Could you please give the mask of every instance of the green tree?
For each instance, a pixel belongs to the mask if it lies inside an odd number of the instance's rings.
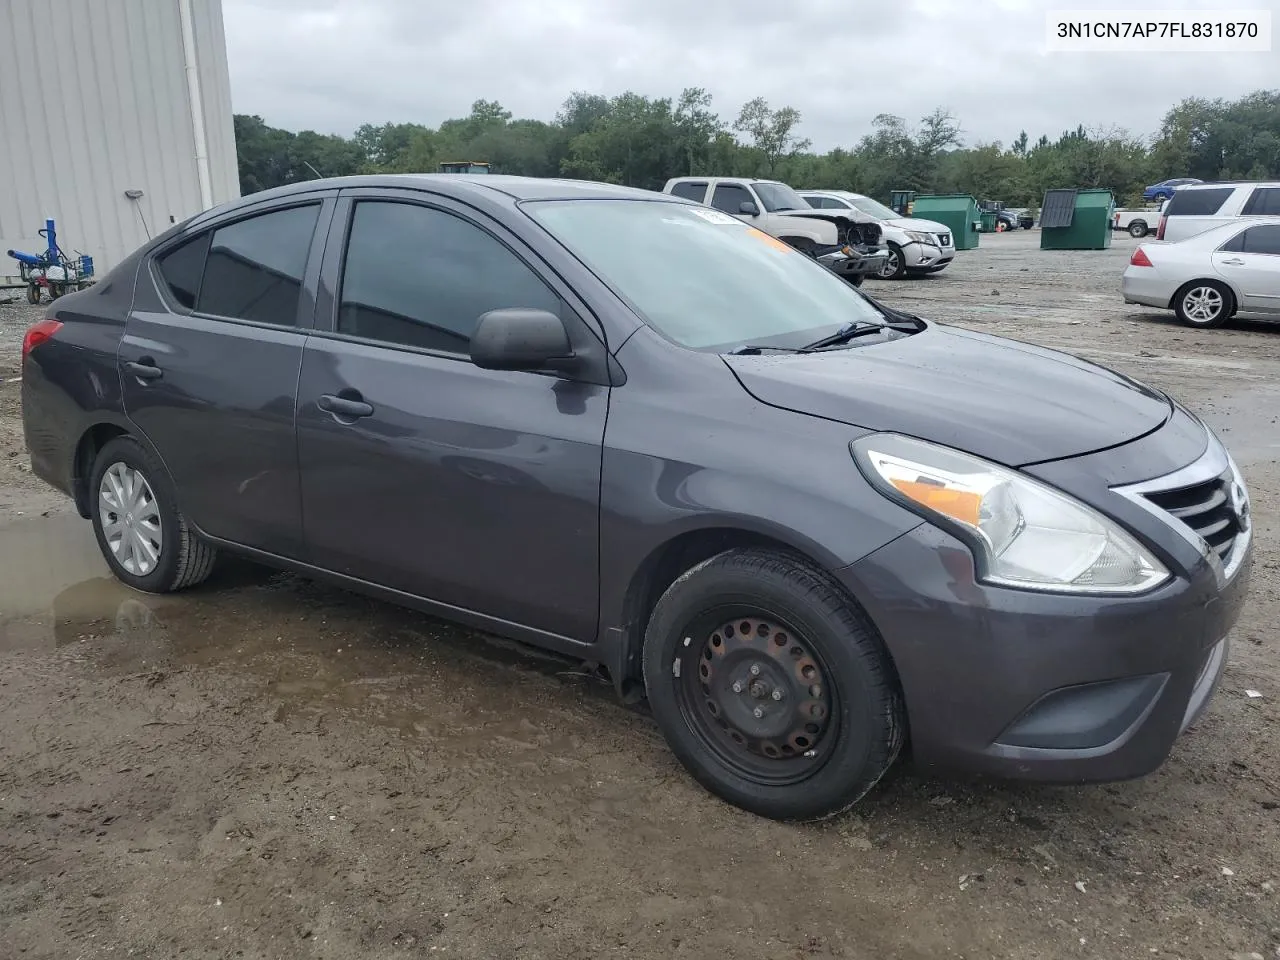
[[[779,162],[785,157],[791,157],[809,148],[812,140],[798,137],[795,132],[801,118],[799,111],[786,105],[773,111],[764,98],[757,97],[744,104],[734,125],[734,129],[750,137],[750,144],[762,160],[765,171],[772,177],[776,173]]]

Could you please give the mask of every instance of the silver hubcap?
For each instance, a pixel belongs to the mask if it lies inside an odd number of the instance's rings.
[[[894,274],[898,267],[898,256],[896,252],[891,249],[890,250],[881,271],[881,276],[888,277]]]
[[[1224,304],[1223,296],[1217,289],[1210,287],[1198,287],[1189,291],[1184,298],[1184,311],[1191,320],[1199,322],[1207,322],[1216,319],[1222,311]]]
[[[145,576],[156,568],[162,549],[162,523],[154,492],[142,473],[121,462],[111,464],[103,476],[99,491],[99,512],[104,537],[117,563],[127,572],[136,576]]]

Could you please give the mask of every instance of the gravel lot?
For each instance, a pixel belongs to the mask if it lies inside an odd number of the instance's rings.
[[[825,826],[779,826],[711,799],[676,766],[643,708],[626,708],[570,664],[287,575],[230,561],[202,589],[164,600],[130,593],[107,576],[86,523],[29,475],[22,446],[15,358],[22,329],[39,313],[26,305],[0,305],[0,882],[0,954],[4,957],[374,958],[437,955],[465,957],[863,958],[1280,957],[1280,658],[1276,651],[1280,432],[1280,328],[1242,321],[1220,331],[1189,331],[1161,312],[1123,306],[1117,280],[1135,241],[1122,237],[1106,252],[1040,252],[1037,231],[988,236],[944,273],[926,280],[868,284],[868,291],[923,315],[1072,351],[1173,392],[1221,429],[1252,485],[1259,542],[1251,599],[1236,633],[1221,692],[1163,769],[1140,782],[1078,788],[936,782],[900,768],[852,815]]]

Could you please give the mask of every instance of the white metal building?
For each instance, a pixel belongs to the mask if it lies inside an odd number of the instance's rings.
[[[189,215],[240,195],[221,0],[0,0],[0,278],[18,273],[16,263],[4,254],[9,248],[40,255],[47,247],[38,233],[48,217],[55,219],[59,246],[72,258],[78,252],[93,256],[98,277],[135,248]]]

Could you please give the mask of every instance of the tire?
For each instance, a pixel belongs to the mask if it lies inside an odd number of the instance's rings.
[[[865,278],[865,274],[859,274],[848,278],[848,280],[854,287],[860,287],[863,285]]]
[[[1147,223],[1142,219],[1131,221],[1127,229],[1130,236],[1139,239],[1145,237],[1150,231]]]
[[[815,243],[811,239],[804,237],[782,237],[781,240],[799,251],[812,256],[815,249]]]
[[[126,585],[148,593],[168,593],[194,586],[207,578],[212,571],[217,551],[197,536],[178,509],[172,484],[164,468],[135,439],[125,436],[108,442],[95,458],[89,489],[91,521],[101,551],[114,575]],[[133,546],[143,540],[149,547]],[[130,488],[139,495],[129,496]],[[139,478],[144,488],[136,486]]]
[[[1204,329],[1221,327],[1234,312],[1234,299],[1230,289],[1220,282],[1212,280],[1197,280],[1185,285],[1174,295],[1173,304],[1176,315],[1181,322],[1189,326]]]
[[[879,274],[880,279],[895,280],[901,279],[906,274],[905,260],[900,246],[892,242],[888,242],[889,254],[884,265]]]
[[[33,283],[28,285],[27,290],[27,299],[29,304],[36,305],[40,303],[41,297],[41,289],[39,285]]]
[[[774,820],[814,820],[832,817],[852,807],[880,780],[899,754],[905,734],[904,708],[887,652],[864,614],[819,570],[782,554],[760,549],[733,549],[708,559],[679,577],[658,600],[646,632],[643,661],[645,686],[654,717],[672,751],[691,775],[711,793],[742,809]]]

